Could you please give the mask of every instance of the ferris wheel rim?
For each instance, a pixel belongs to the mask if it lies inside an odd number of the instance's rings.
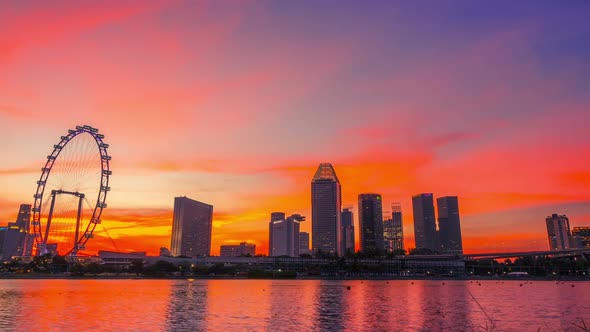
[[[92,137],[97,145],[99,151],[101,164],[100,183],[96,203],[92,209],[93,213],[82,235],[70,250],[63,255],[66,256],[76,249],[82,248],[91,237],[97,225],[101,223],[101,216],[104,208],[106,208],[106,201],[107,195],[110,190],[109,183],[109,179],[112,172],[110,169],[110,162],[111,158],[108,154],[108,144],[104,143],[104,135],[99,133],[98,129],[92,127],[88,125],[74,127],[77,129],[69,129],[67,136],[61,136],[60,142],[53,146],[53,150],[51,154],[47,156],[47,160],[44,166],[41,170],[41,175],[37,183],[37,189],[34,196],[34,204],[32,209],[33,215],[32,223],[33,227],[32,233],[37,252],[40,255],[40,246],[48,239],[44,239],[41,228],[41,208],[45,191],[46,184],[54,164],[63,149],[77,136],[86,133]]]

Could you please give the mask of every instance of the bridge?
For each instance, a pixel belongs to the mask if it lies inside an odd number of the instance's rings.
[[[553,257],[581,257],[586,260],[590,260],[590,248],[583,248],[581,249],[568,249],[564,250],[542,251],[533,251],[511,252],[480,253],[474,253],[464,254],[462,258],[468,259],[472,259],[476,260],[481,259],[500,259],[504,258],[527,257],[552,256]]]

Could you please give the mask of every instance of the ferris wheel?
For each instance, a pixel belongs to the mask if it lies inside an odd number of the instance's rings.
[[[67,135],[61,137],[60,143],[54,145],[52,153],[48,155],[40,177],[34,197],[35,201],[32,210],[32,233],[36,246],[36,255],[42,255],[47,253],[76,256],[80,250],[84,250],[86,242],[93,237],[93,232],[97,225],[101,223],[101,214],[106,205],[107,194],[110,190],[109,183],[109,178],[112,173],[109,167],[110,157],[107,152],[108,144],[103,142],[104,135],[98,133],[98,129],[85,125],[69,130]]]

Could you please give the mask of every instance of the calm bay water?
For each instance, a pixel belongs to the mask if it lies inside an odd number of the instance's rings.
[[[590,328],[590,282],[568,282],[561,284],[537,281],[526,284],[522,281],[481,281],[481,287],[474,281],[369,281],[271,280],[0,280],[0,331],[7,331],[301,331],[538,331],[582,331],[573,324],[582,325],[582,320]]]

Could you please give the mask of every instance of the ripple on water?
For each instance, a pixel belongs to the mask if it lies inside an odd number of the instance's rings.
[[[575,288],[550,282],[530,282],[520,287],[520,281],[500,283],[483,283],[484,287],[469,281],[432,281],[362,281],[274,280],[179,280],[0,280],[0,331],[38,330],[49,331],[75,330],[194,331],[212,330],[281,331],[364,331],[471,331],[484,330],[517,331],[542,329],[546,331],[575,329],[575,325],[590,324],[590,282],[577,282]]]

